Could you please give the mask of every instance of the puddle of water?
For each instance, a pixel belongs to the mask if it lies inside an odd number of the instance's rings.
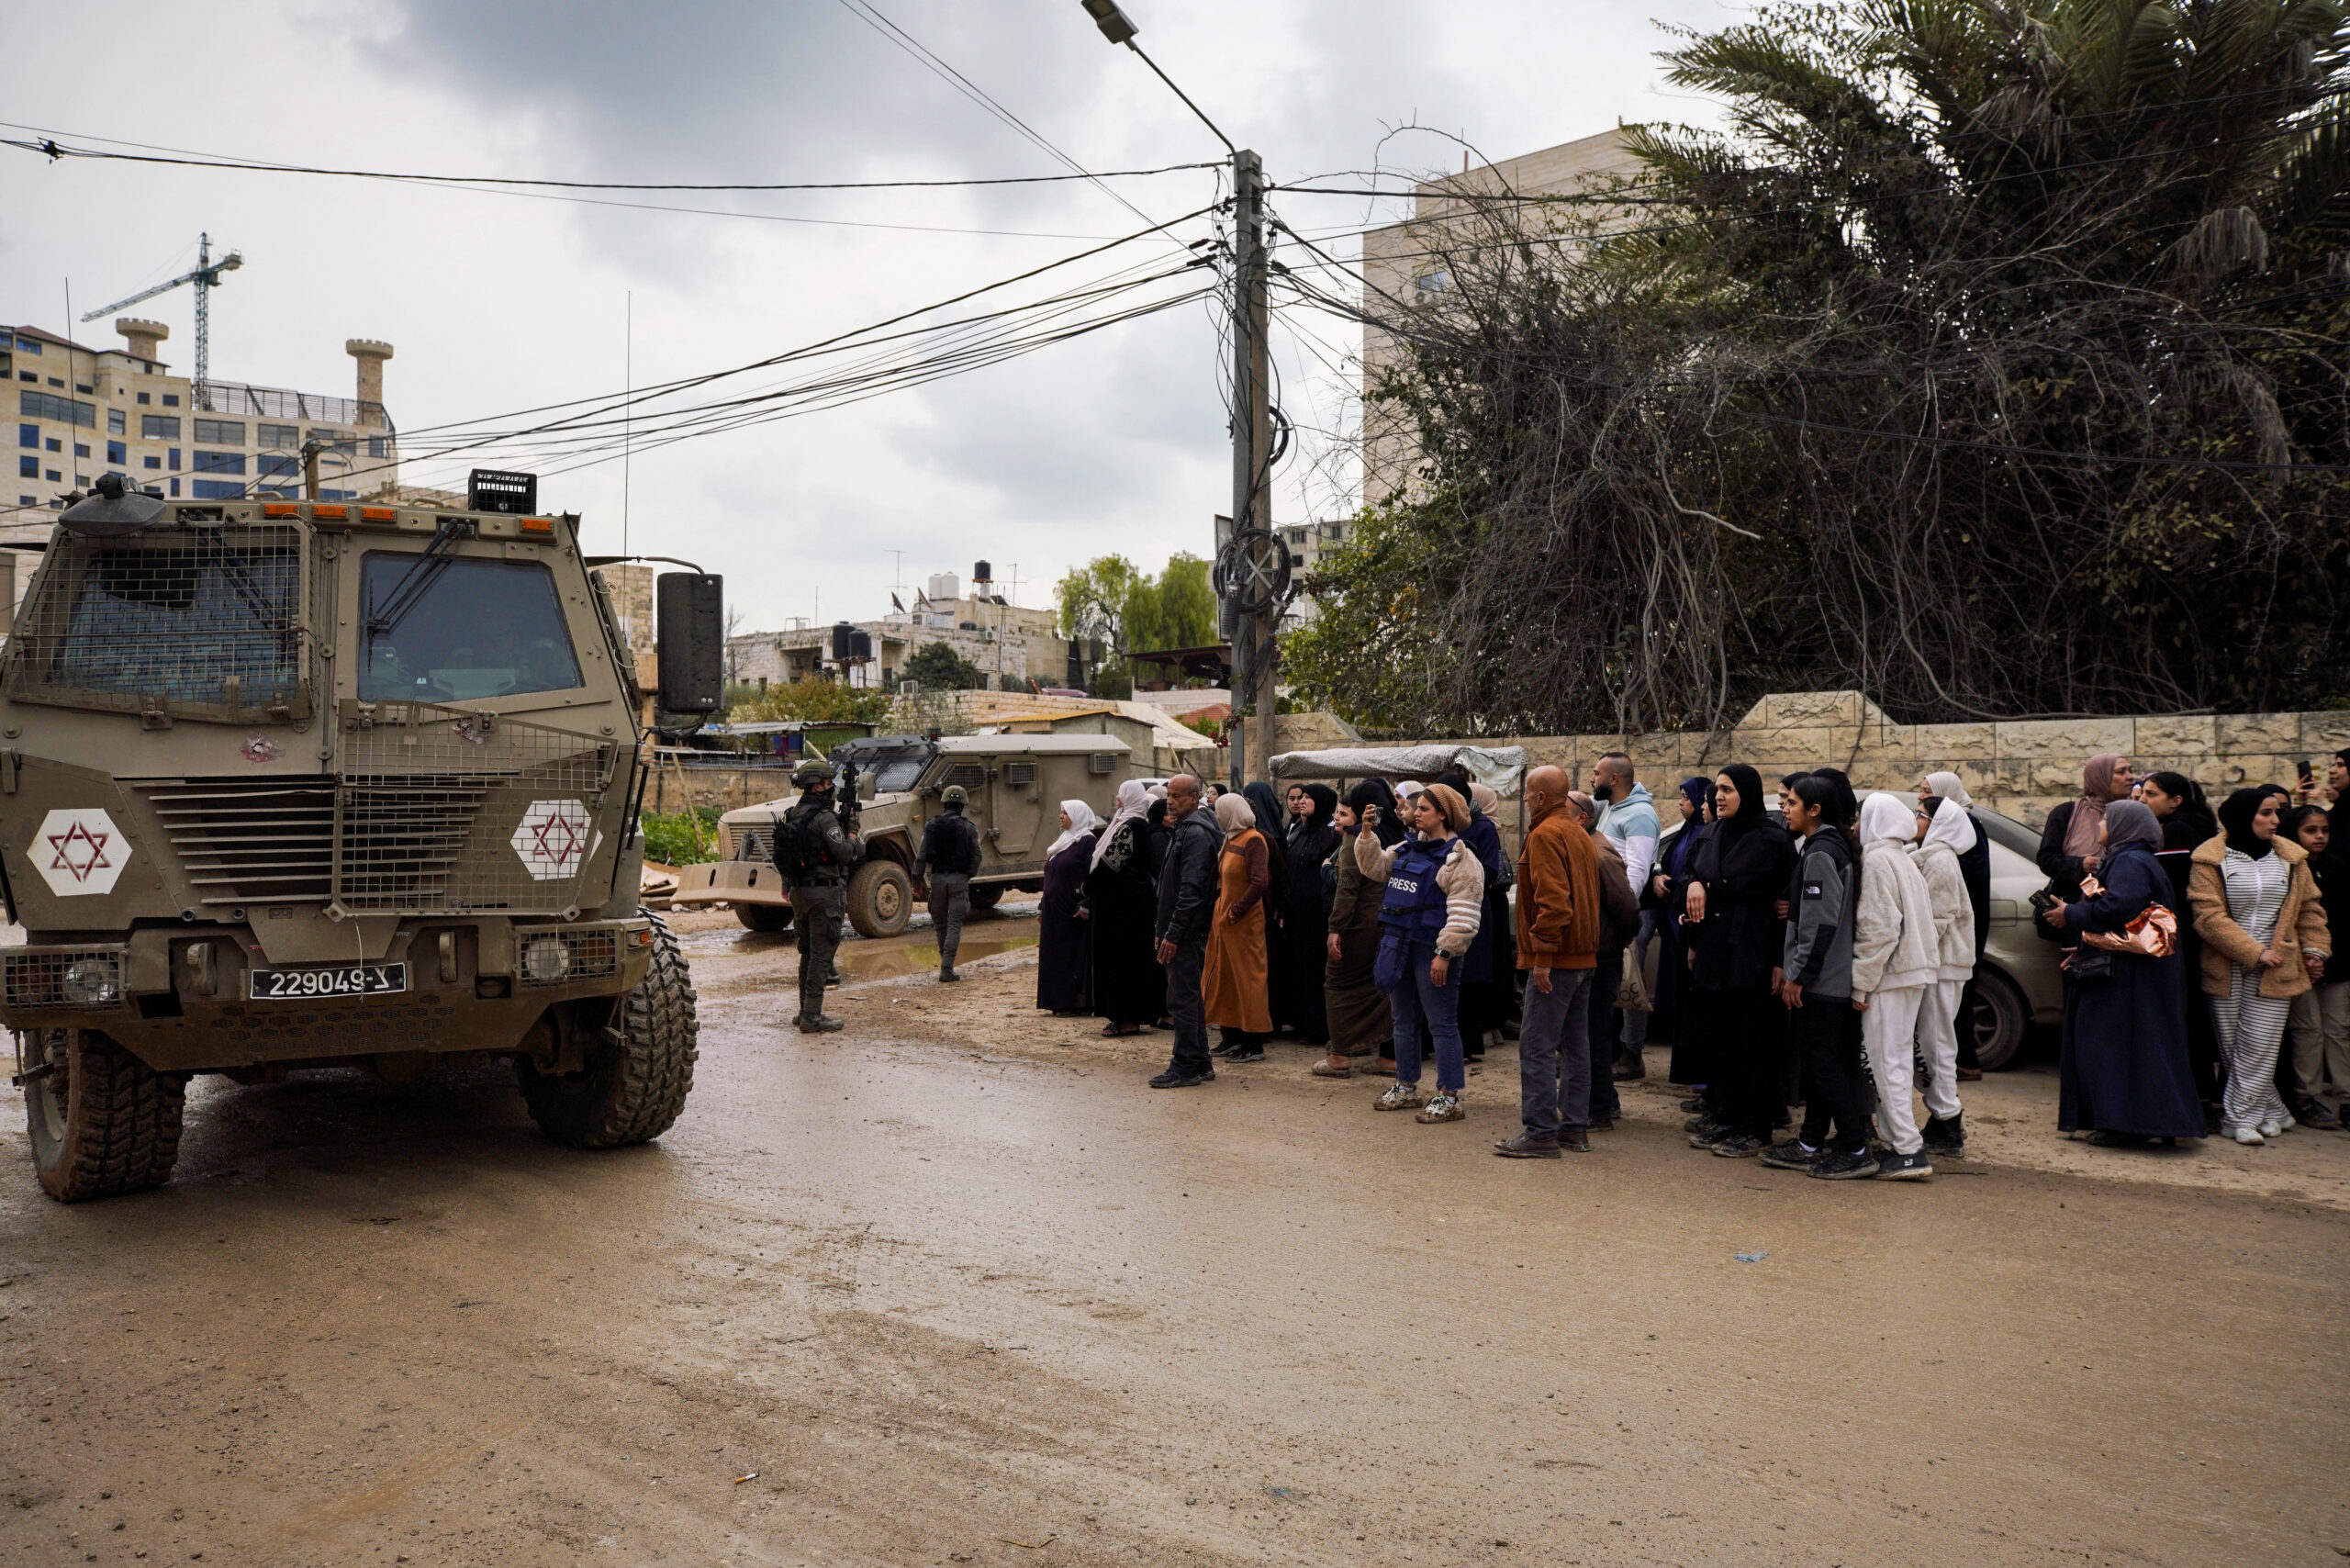
[[[909,941],[904,937],[842,945],[836,962],[845,976],[851,979],[879,979],[934,971],[937,965],[937,949],[925,932],[919,941]],[[957,964],[1037,945],[1040,932],[1033,923],[1023,923],[1005,930],[967,929],[958,946]]]

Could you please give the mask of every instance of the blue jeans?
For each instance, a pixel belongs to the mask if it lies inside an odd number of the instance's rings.
[[[1393,1026],[1393,1037],[1397,1082],[1417,1084],[1421,1075],[1420,1032],[1424,1017],[1434,1042],[1438,1090],[1457,1094],[1465,1085],[1464,1050],[1458,1025],[1458,1013],[1464,965],[1459,958],[1451,961],[1444,986],[1433,985],[1428,973],[1435,950],[1431,944],[1412,943],[1405,953],[1405,980],[1388,994]]]
[[[1587,1128],[1591,1091],[1589,1030],[1594,969],[1553,969],[1550,975],[1552,990],[1544,993],[1528,979],[1524,999],[1519,1048],[1521,1075],[1521,1118],[1529,1136],[1555,1138],[1564,1127]]]

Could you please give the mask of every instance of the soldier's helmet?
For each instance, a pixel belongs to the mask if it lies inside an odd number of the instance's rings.
[[[968,792],[961,785],[947,786],[943,792],[942,800],[944,803],[949,805],[962,805],[968,802]]]
[[[834,781],[834,767],[829,764],[813,758],[800,763],[792,773],[793,783],[804,790],[812,787],[831,785]]]

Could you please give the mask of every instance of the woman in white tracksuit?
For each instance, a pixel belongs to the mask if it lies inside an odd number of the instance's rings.
[[[1877,791],[1863,803],[1859,822],[1863,856],[1852,965],[1852,1005],[1863,1012],[1863,1040],[1878,1091],[1880,1132],[1890,1148],[1879,1164],[1878,1180],[1911,1180],[1933,1173],[1915,1119],[1913,1052],[1919,1014],[1927,994],[1940,980],[1941,966],[1934,912],[1924,877],[1908,852],[1916,833],[1915,805],[1891,794]]]
[[[1935,924],[1939,978],[1922,1001],[1916,1038],[1930,1070],[1922,1092],[1930,1115],[1921,1136],[1927,1153],[1957,1155],[1964,1146],[1962,1109],[1956,1087],[1960,998],[1974,969],[1975,913],[1959,858],[1975,846],[1975,831],[1965,812],[1955,803],[1936,798],[1928,801],[1935,814],[1925,820],[1921,840],[1909,851],[1927,885]]]

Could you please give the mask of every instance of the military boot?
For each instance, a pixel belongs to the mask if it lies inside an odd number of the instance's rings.
[[[843,1031],[845,1025],[842,1021],[819,1013],[811,1016],[803,1013],[796,1018],[795,1025],[800,1033],[827,1033]]]

